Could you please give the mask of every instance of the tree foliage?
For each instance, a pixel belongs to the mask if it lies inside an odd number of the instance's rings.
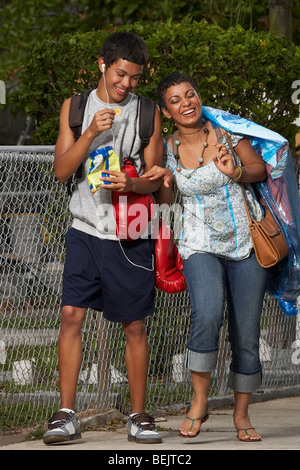
[[[128,30],[132,30],[144,38],[148,46],[150,60],[137,91],[156,100],[156,87],[161,78],[172,72],[183,72],[193,77],[198,83],[203,102],[207,106],[218,107],[251,119],[284,135],[292,141],[297,130],[292,124],[299,113],[298,106],[292,103],[291,97],[292,93],[291,85],[300,75],[300,50],[285,38],[278,38],[266,33],[257,33],[245,30],[239,26],[225,31],[217,25],[210,25],[204,21],[199,22],[187,21],[176,23],[170,20],[165,23],[139,22],[122,27]],[[57,136],[59,112],[63,101],[74,93],[87,89],[96,87],[100,77],[97,61],[102,42],[113,29],[107,29],[84,33],[64,34],[57,40],[53,39],[44,40],[35,48],[25,69],[19,73],[20,84],[16,97],[20,105],[36,120],[37,127],[36,141],[45,144],[54,144]]]
[[[268,31],[269,26],[268,21],[269,7],[268,0],[131,0],[79,0],[27,0],[4,0],[0,20],[0,51],[1,55],[0,72],[0,79],[7,81],[14,76],[14,71],[27,64],[28,58],[37,42],[48,37],[56,39],[62,34],[77,32],[85,32],[95,29],[100,29],[110,24],[118,25],[129,24],[140,20],[145,21],[166,21],[171,18],[176,22],[180,22],[188,16],[194,20],[199,21],[205,19],[208,23],[218,25],[225,29],[239,24],[246,30],[251,29],[255,31]],[[300,44],[300,7],[299,0],[291,0],[293,7],[293,40],[296,44]]]

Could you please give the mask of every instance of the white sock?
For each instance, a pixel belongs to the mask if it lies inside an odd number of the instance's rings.
[[[66,413],[71,413],[75,414],[74,410],[73,410],[66,408],[62,408],[58,411],[68,412]]]

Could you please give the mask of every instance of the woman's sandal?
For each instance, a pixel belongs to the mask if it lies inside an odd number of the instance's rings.
[[[250,428],[241,428],[237,429],[237,437],[240,441],[245,442],[257,442],[261,441],[261,437],[252,437],[248,434],[248,430],[253,430],[256,428],[252,427],[248,427]],[[239,431],[244,431],[245,433],[246,438],[243,439],[238,436]]]
[[[195,418],[193,419],[187,416],[186,415],[186,419],[188,419],[192,421],[191,425],[190,430],[191,431],[194,425],[194,422],[198,420],[202,422],[200,423],[203,424],[209,418],[209,414],[207,411],[206,414],[201,418]],[[179,429],[178,434],[181,437],[189,438],[193,438],[197,436],[200,432],[201,428],[201,426],[198,432],[197,430],[197,433],[193,435],[187,434],[183,434]]]

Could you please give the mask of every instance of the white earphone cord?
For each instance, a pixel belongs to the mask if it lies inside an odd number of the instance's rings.
[[[138,268],[139,268],[143,269],[147,271],[154,271],[154,256],[152,253],[152,267],[150,268],[133,263],[127,256],[122,246],[120,239],[118,239],[119,245],[124,256],[129,263]]]
[[[107,98],[107,104],[110,105],[109,98],[109,96],[106,84],[105,71],[105,66],[103,63],[102,68],[104,84],[105,89]],[[115,148],[115,137],[113,129],[113,127],[111,127],[111,130],[113,138],[113,148]]]

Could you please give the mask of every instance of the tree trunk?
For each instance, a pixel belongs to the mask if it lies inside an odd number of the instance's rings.
[[[291,40],[292,38],[292,0],[269,0],[269,16],[270,32],[277,36],[284,36]]]

